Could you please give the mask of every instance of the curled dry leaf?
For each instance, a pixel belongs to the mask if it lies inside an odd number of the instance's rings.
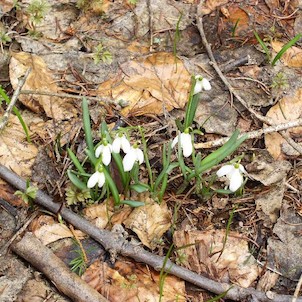
[[[171,224],[171,215],[165,203],[163,201],[160,206],[159,204],[150,199],[146,205],[141,207],[135,208],[129,216],[124,222],[125,226],[135,232],[143,244],[149,248],[154,249],[158,243],[164,233],[170,228]]]
[[[295,91],[293,96],[288,96],[284,97],[275,105],[268,111],[267,116],[274,120],[275,124],[279,124],[288,122],[300,118],[302,115],[302,88],[300,88]],[[284,153],[288,155],[297,155],[293,149],[284,139],[279,133],[270,133],[265,135],[265,141],[266,147],[270,154],[276,159],[280,160],[286,157]],[[296,136],[297,138],[301,135],[302,127],[295,127],[285,131],[294,139]]]
[[[173,54],[163,52],[150,55],[146,57],[130,61],[121,65],[122,73],[115,77],[101,84],[98,89],[100,95],[111,97],[117,102],[126,101],[129,105],[120,112],[124,115],[133,115],[135,116],[147,114],[161,114],[166,111],[170,111],[175,108],[183,108],[188,99],[190,88],[191,78],[182,61],[174,57]]]
[[[289,67],[300,68],[302,67],[302,49],[295,46],[293,46],[290,48],[282,55],[281,60],[284,64],[285,65]],[[286,44],[278,41],[272,41],[271,43],[272,47],[277,54],[282,48],[282,47]]]
[[[73,233],[70,230],[66,225],[59,223],[55,222],[52,218],[46,215],[42,215],[34,222],[32,224],[33,233],[34,233],[36,237],[40,239],[43,244],[46,245],[61,239],[66,238],[70,238],[74,237]],[[75,230],[76,235],[78,239],[81,239],[85,237],[84,233],[78,230]]]
[[[32,69],[23,87],[23,90],[27,90],[42,91],[50,93],[59,93],[59,88],[55,83],[50,71],[41,57],[23,52],[18,53],[12,53],[12,56],[9,67],[10,71],[10,80],[14,89],[15,89],[18,83],[18,78],[23,76],[28,68],[32,68]],[[67,100],[54,96],[42,95],[38,95],[20,95],[19,99],[22,103],[33,111],[37,113],[45,112],[48,117],[59,120],[67,119],[76,115],[76,110]]]
[[[0,131],[0,163],[13,171],[24,178],[29,178],[31,174],[31,167],[34,162],[36,156],[38,152],[38,148],[33,144],[26,141],[26,137],[23,129],[17,117],[13,115],[11,115],[7,125],[1,133]]]
[[[226,232],[223,230],[213,230],[209,231],[175,231],[173,240],[177,248],[182,248],[178,250],[179,262],[187,268],[200,274],[206,274],[223,282],[231,282],[239,285],[243,287],[248,287],[255,281],[258,276],[259,271],[254,258],[249,251],[247,241],[241,238],[239,233],[234,232],[230,232],[227,238],[224,250],[223,247]]]
[[[127,261],[121,261],[117,260],[112,268],[105,263],[98,261],[94,262],[86,271],[81,278],[92,287],[96,289],[110,301],[114,302],[118,302],[122,301],[126,302],[135,301],[147,301],[158,302],[160,295],[159,290],[160,274],[151,268],[148,268],[144,265]],[[164,281],[162,301],[186,301],[185,294],[185,283],[176,277],[168,275]]]

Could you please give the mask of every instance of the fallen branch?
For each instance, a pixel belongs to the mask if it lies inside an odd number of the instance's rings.
[[[272,118],[260,114],[256,111],[247,103],[245,101],[237,92],[232,86],[227,79],[223,74],[220,69],[214,57],[213,53],[209,44],[206,38],[203,26],[203,15],[200,8],[202,7],[203,2],[202,0],[198,7],[197,16],[196,18],[197,22],[197,27],[199,31],[203,44],[207,52],[210,59],[212,65],[218,75],[231,94],[234,95],[237,100],[252,114],[258,119],[262,122],[266,124],[271,126],[275,124]],[[297,143],[284,131],[280,131],[280,133],[287,142],[290,145],[297,151],[302,155],[302,146]]]
[[[289,128],[297,127],[302,125],[302,119],[298,119],[296,120],[287,122],[282,124],[270,126],[265,128],[254,131],[243,133],[239,135],[239,138],[243,136],[243,135],[247,135],[248,140],[249,139],[254,138],[258,138],[262,136],[264,134],[281,131],[282,130],[291,129]],[[223,137],[225,138],[218,139],[214,141],[205,142],[201,143],[197,143],[193,146],[197,149],[211,148],[223,145],[230,137]]]
[[[109,231],[100,229],[93,225],[85,219],[81,217],[64,207],[61,208],[61,204],[54,203],[51,197],[50,197],[42,191],[38,190],[35,202],[41,206],[54,213],[59,213],[68,222],[80,230],[89,235],[103,246],[107,251],[116,253],[134,259],[135,261],[144,263],[151,266],[159,272],[164,265],[165,261],[164,257],[161,257],[145,250],[141,246],[136,246],[127,241],[122,239]],[[210,279],[175,264],[167,260],[164,270],[169,273],[211,292],[216,294],[220,294],[228,291],[224,298],[231,299],[235,301],[250,301],[269,302],[290,302],[292,297],[287,295],[281,295],[271,292],[262,292],[252,288],[242,288],[236,285],[221,283]],[[0,164],[0,177],[15,187],[20,190],[26,190],[26,182],[16,174]],[[302,302],[302,298],[298,298],[296,302]]]
[[[50,279],[60,291],[70,298],[74,301],[87,302],[108,302],[108,300],[101,295],[98,291],[91,287],[77,275],[69,270],[63,261],[54,254],[50,249],[43,245],[39,239],[35,237],[32,233],[27,232],[19,242],[14,243],[11,247],[14,252],[25,259]]]

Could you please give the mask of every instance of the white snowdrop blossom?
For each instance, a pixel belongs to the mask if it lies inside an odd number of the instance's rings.
[[[103,143],[99,146],[97,148],[95,152],[95,155],[98,159],[102,154],[102,161],[104,165],[108,166],[111,161],[111,159],[112,145],[110,144],[105,140],[103,140]]]
[[[198,93],[199,93],[204,90],[206,91],[211,90],[211,85],[209,81],[209,80],[206,79],[199,75],[196,75],[195,78],[196,81],[193,94],[194,95]]]
[[[99,188],[100,186],[100,188],[104,185],[105,181],[105,176],[103,172],[101,171],[96,171],[96,172],[92,174],[88,180],[87,185],[88,188],[93,188],[97,183]]]
[[[142,164],[144,160],[144,155],[142,150],[138,148],[136,144],[134,146],[130,147],[130,149],[126,154],[123,159],[123,167],[125,172],[131,171],[133,167],[135,162],[137,162],[140,164]]]
[[[229,188],[232,192],[234,192],[238,190],[242,185],[244,180],[243,179],[243,174],[247,173],[246,172],[244,168],[241,164],[235,163],[237,164],[227,165],[226,165],[220,168],[216,173],[218,177],[226,176],[229,180],[230,181]]]
[[[178,142],[180,138],[180,145],[182,149],[184,158],[185,157],[189,157],[192,154],[193,150],[193,148],[192,139],[188,129],[185,129],[185,131],[183,133],[179,132],[178,136],[175,137],[172,142],[172,149]]]
[[[120,149],[122,149],[124,153],[128,153],[130,150],[130,143],[124,134],[120,133],[118,134],[117,134],[112,144],[112,151],[115,153],[120,153]]]

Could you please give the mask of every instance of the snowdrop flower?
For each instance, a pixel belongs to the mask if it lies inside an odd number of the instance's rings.
[[[115,138],[112,144],[112,151],[116,153],[119,153],[120,151],[120,149],[122,149],[124,153],[128,153],[130,150],[130,144],[128,140],[124,134],[122,133],[118,133]]]
[[[211,85],[209,81],[205,78],[199,75],[196,75],[195,78],[196,81],[193,94],[194,95],[204,90],[206,91],[211,90]]]
[[[111,144],[108,143],[107,140],[103,139],[103,141],[101,145],[97,147],[96,151],[95,152],[95,156],[98,158],[101,154],[102,156],[102,161],[104,165],[108,166],[111,161],[111,156],[112,148]]]
[[[105,181],[105,176],[103,172],[101,167],[100,171],[98,170],[94,173],[92,174],[88,180],[87,185],[88,188],[93,188],[97,183],[99,188],[100,186],[100,188],[104,185]]]
[[[238,191],[237,190],[242,186],[243,182],[243,174],[247,173],[246,172],[244,168],[241,164],[235,163],[237,164],[230,165],[226,165],[220,168],[216,173],[218,177],[226,176],[229,180],[230,181],[229,188],[232,192]]]
[[[183,133],[179,132],[178,136],[175,137],[172,142],[172,149],[178,142],[180,138],[180,144],[183,151],[183,155],[184,157],[188,157],[192,154],[193,150],[193,146],[191,136],[189,133],[189,128],[185,129]]]
[[[130,149],[126,154],[123,159],[123,164],[124,170],[125,172],[129,171],[133,168],[134,164],[136,161],[140,164],[143,163],[144,159],[144,155],[142,150],[138,148],[139,147],[135,144],[132,148],[131,146]]]

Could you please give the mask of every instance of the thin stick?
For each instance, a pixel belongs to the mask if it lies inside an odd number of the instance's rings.
[[[248,140],[249,139],[254,138],[258,138],[262,136],[264,134],[275,132],[292,128],[300,126],[302,126],[302,119],[298,119],[296,120],[281,124],[267,127],[266,128],[240,134],[239,138],[240,137],[244,136],[242,135],[247,135]],[[194,145],[195,149],[200,149],[211,148],[223,145],[230,137],[223,137],[225,138],[218,139],[214,141],[211,141],[202,143],[198,143]]]
[[[36,95],[42,95],[53,96],[63,98],[69,98],[78,99],[82,100],[83,98],[84,97],[89,100],[90,100],[107,103],[111,103],[115,104],[117,103],[108,98],[104,99],[106,98],[95,97],[83,95],[77,95],[65,93],[57,93],[45,91],[29,90],[21,90],[20,94],[31,95],[29,94]]]
[[[295,290],[293,300],[292,298],[292,302],[296,302],[302,285],[302,274],[301,274]]]
[[[241,301],[250,300],[252,296],[256,302],[288,302],[292,297],[288,295],[281,295],[271,292],[267,293],[259,291],[253,288],[243,288],[233,284],[221,283],[210,279],[175,264],[169,260],[165,262],[164,258],[147,251],[141,247],[133,244],[126,240],[121,238],[107,230],[103,230],[93,225],[84,218],[79,216],[68,209],[53,201],[52,198],[38,189],[35,201],[39,205],[44,207],[51,212],[57,213],[61,207],[60,213],[63,218],[80,230],[89,235],[98,242],[108,251],[130,257],[136,261],[149,265],[159,272],[164,265],[164,271],[196,285],[215,294],[221,294],[227,292],[224,298],[236,301]],[[0,164],[0,177],[20,190],[26,190],[26,182],[16,174]],[[296,302],[302,302],[302,298],[298,298]],[[273,299],[269,298],[273,296]]]
[[[7,123],[12,110],[14,110],[13,109],[20,94],[21,90],[25,83],[25,82],[31,71],[31,68],[28,68],[23,77],[24,78],[19,79],[18,84],[9,104],[3,116],[0,120],[0,131],[3,130]]]

